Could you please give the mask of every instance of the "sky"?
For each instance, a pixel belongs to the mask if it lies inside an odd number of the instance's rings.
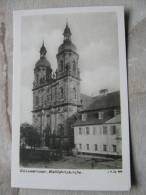
[[[53,70],[56,70],[57,66],[56,53],[57,55],[58,48],[63,41],[63,33],[67,20],[72,33],[72,42],[76,45],[79,56],[79,66],[81,77],[81,93],[83,93],[92,96],[99,94],[99,90],[105,88],[109,89],[111,91],[119,90],[120,86],[119,75],[119,68],[118,45],[118,36],[117,19],[116,14],[111,12],[112,13],[87,13],[63,14],[45,15],[23,16],[21,23],[21,111],[20,109],[21,117],[21,122],[32,122],[32,112],[31,114],[33,104],[32,99],[32,85],[34,77],[34,72],[33,72],[35,64],[39,59],[40,55],[39,51],[44,39],[45,46],[47,50],[47,58],[51,64]]]

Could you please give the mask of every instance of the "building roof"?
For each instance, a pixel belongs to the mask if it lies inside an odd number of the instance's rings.
[[[100,110],[108,109],[116,107],[120,107],[120,92],[118,91],[114,92],[111,92],[103,95],[95,96],[97,97],[92,97],[81,94],[81,98],[84,100],[83,109],[79,112],[82,113],[86,113],[90,111],[91,112],[93,111],[94,114]],[[100,119],[95,115],[91,116],[93,117],[88,117],[88,113],[85,121],[78,119],[73,126],[77,126],[92,125],[116,123],[120,123],[121,122],[121,118],[120,115],[114,116],[114,117],[110,115],[109,116],[105,116],[102,120]],[[86,106],[85,108],[85,104],[86,102]]]
[[[40,49],[40,59],[36,62],[35,67],[35,69],[41,66],[44,66],[50,69],[51,70],[52,70],[51,67],[51,65],[49,61],[47,60],[46,55],[47,51],[45,46],[44,43],[44,41]]]
[[[91,125],[95,125],[110,124],[117,124],[121,123],[121,115],[119,114],[120,115],[116,115],[116,116],[111,118],[110,116],[107,117],[102,120],[100,120],[97,118],[87,118],[85,121],[81,120],[82,119],[75,121],[77,122],[72,125],[75,126],[82,126]]]
[[[108,124],[121,123],[121,115],[119,115],[121,114],[117,115],[114,117],[106,121],[105,123]]]
[[[68,23],[66,23],[66,27],[65,27],[63,35],[65,36],[66,34],[69,35],[67,34],[71,35],[72,34],[70,29],[68,25]]]
[[[77,50],[75,45],[73,44],[71,40],[71,36],[72,34],[70,29],[68,25],[68,23],[66,23],[66,27],[65,27],[63,35],[64,35],[64,39],[63,43],[59,46],[58,51],[58,53],[60,53],[64,51],[72,51],[76,53],[76,49]]]
[[[93,101],[93,97],[83,94],[80,94],[80,97],[82,106],[82,110],[83,110],[90,105]]]
[[[71,40],[66,40],[59,46],[58,51],[58,53],[60,53],[66,50],[76,52],[76,50],[77,50],[75,45],[73,44]]]
[[[47,60],[45,56],[41,57],[37,62],[36,61],[35,68],[41,67],[39,66],[45,66],[50,69],[51,69],[51,65],[49,61]]]
[[[47,52],[46,48],[44,44],[44,40],[42,46],[40,49],[40,54],[41,56],[45,56]]]
[[[87,104],[87,107],[81,110],[81,112],[94,111],[104,109],[115,107],[120,107],[120,92],[118,91],[114,91],[116,92],[111,92],[103,95],[99,95],[95,97],[93,97],[91,102],[88,106]]]
[[[79,119],[72,125],[75,126],[79,126],[94,125],[100,125],[105,123],[105,122],[111,118],[112,117],[106,117],[108,118],[103,118],[105,119],[101,120],[97,118],[87,118],[84,122],[83,120]]]

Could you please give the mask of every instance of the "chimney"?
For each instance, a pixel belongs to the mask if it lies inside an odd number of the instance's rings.
[[[100,95],[106,95],[108,93],[108,89],[101,89],[99,92]]]

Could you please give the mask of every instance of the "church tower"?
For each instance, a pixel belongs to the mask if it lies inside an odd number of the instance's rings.
[[[58,66],[56,72],[56,79],[58,82],[58,86],[59,98],[57,104],[59,106],[64,108],[64,118],[66,118],[66,120],[71,117],[75,114],[80,106],[80,74],[78,64],[79,56],[77,52],[76,46],[72,43],[71,37],[72,33],[67,22],[63,34],[64,38],[63,43],[59,46],[57,56],[56,54],[57,62]],[[64,129],[64,134],[69,134],[69,130],[67,124],[65,124]]]
[[[57,136],[55,137],[60,137],[62,143],[71,143],[73,140],[73,130],[72,125],[74,117],[81,105],[80,98],[80,74],[78,64],[79,56],[77,52],[76,46],[72,43],[71,36],[72,34],[68,24],[67,23],[63,33],[64,38],[63,43],[59,46],[57,56],[56,54],[57,62],[57,68],[55,72],[53,72],[50,62],[47,60],[46,55],[47,51],[45,47],[44,42],[40,49],[40,59],[36,62],[34,70],[33,94],[33,124],[37,129],[40,133],[42,138],[42,143],[44,143],[45,132],[49,129],[50,135]]]
[[[44,45],[44,43],[43,41],[42,47],[40,49],[40,58],[35,65],[34,74],[34,84],[33,82],[34,87],[38,87],[45,84],[46,83],[48,83],[49,79],[51,82],[52,78],[52,70],[50,62],[46,59],[46,55],[47,51]]]
[[[72,33],[67,23],[63,33],[64,39],[63,43],[62,43],[58,49],[58,52],[56,56],[57,58],[58,67],[56,71],[56,76],[57,80],[60,80],[60,84],[62,84],[63,89],[60,89],[60,92],[63,93],[65,101],[64,103],[67,103],[68,105],[72,105],[76,107],[80,106],[80,74],[78,64],[79,56],[77,52],[76,46],[72,43],[71,38]]]
[[[50,96],[48,92],[52,82],[54,81],[52,71],[51,65],[49,61],[47,60],[46,55],[47,51],[43,41],[43,43],[40,49],[40,57],[38,61],[36,63],[34,69],[34,73],[33,90],[32,88],[33,94],[33,125],[37,128],[38,132],[42,134],[44,129],[45,129],[46,123],[44,118],[45,118],[47,113],[46,112],[47,106],[48,108],[51,104],[51,101],[47,98],[50,97]]]

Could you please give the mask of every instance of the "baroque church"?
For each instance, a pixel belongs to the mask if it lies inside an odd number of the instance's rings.
[[[80,93],[80,74],[78,62],[79,58],[76,47],[72,42],[71,37],[72,34],[70,29],[68,23],[67,23],[63,33],[64,38],[63,43],[59,46],[58,51],[56,55],[57,61],[57,68],[55,72],[52,69],[51,64],[46,57],[47,50],[46,49],[44,43],[40,49],[40,59],[36,62],[34,70],[33,94],[33,124],[41,135],[43,141],[45,130],[49,128],[51,136],[53,134],[60,136],[65,140],[68,141],[73,138],[73,129],[71,126],[70,119],[76,114],[78,110],[81,106]]]

